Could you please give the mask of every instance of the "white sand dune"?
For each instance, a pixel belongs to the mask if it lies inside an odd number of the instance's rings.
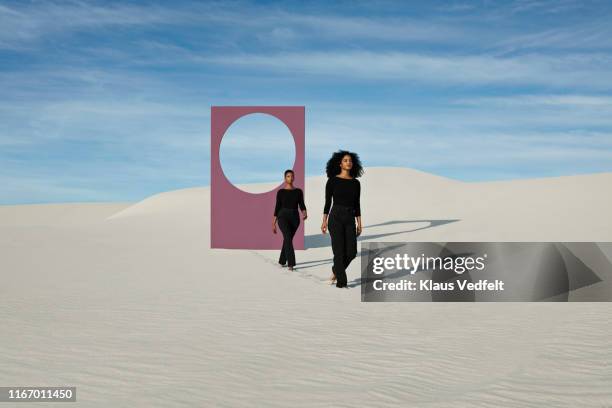
[[[277,251],[210,249],[209,188],[193,188],[162,193],[136,203],[26,205],[0,207],[0,252],[1,290],[0,385],[77,385],[78,406],[335,407],[373,406],[388,407],[522,406],[537,407],[612,407],[612,303],[361,303],[359,286],[341,290],[326,284],[332,262],[328,236],[319,234],[325,177],[310,177],[304,189],[310,217],[306,222],[306,251],[297,251],[298,269],[291,272],[276,266]],[[368,168],[362,180],[363,240],[392,241],[612,241],[612,173],[481,183],[465,183],[405,168]],[[359,280],[358,258],[348,269],[349,281]]]

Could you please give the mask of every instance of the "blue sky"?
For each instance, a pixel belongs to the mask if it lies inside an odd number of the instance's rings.
[[[329,154],[340,147],[359,152],[366,166],[405,166],[465,181],[516,179],[612,171],[612,2],[559,0],[399,2],[373,0],[361,2],[92,2],[84,1],[52,2],[0,1],[0,204],[84,201],[137,201],[157,192],[209,184],[210,105],[305,105],[307,114],[307,175],[321,175]],[[288,146],[256,131],[235,136],[223,161],[235,182],[281,179]],[[265,153],[252,148],[263,144],[272,144]]]

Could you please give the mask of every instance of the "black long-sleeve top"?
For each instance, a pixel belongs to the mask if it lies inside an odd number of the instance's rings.
[[[354,216],[361,216],[360,207],[360,182],[356,178],[346,179],[335,176],[328,178],[325,189],[325,197],[324,214],[329,214],[329,212],[333,197],[333,203],[344,206],[353,207],[355,211]]]
[[[295,209],[299,208],[303,211],[307,210],[304,203],[303,192],[300,188],[296,188],[290,189],[282,188],[277,191],[276,198],[276,203],[274,211],[274,216],[277,216],[281,208]]]

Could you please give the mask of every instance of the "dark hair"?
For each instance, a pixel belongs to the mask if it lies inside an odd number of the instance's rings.
[[[291,169],[287,169],[284,173],[285,178],[287,174],[290,173],[295,174],[293,170]]]
[[[361,162],[357,153],[351,152],[344,150],[339,150],[336,152],[334,152],[332,156],[328,161],[326,165],[326,172],[328,178],[333,177],[337,175],[341,172],[340,165],[342,160],[345,155],[350,155],[352,160],[353,165],[350,171],[350,175],[355,178],[362,176],[364,171]]]

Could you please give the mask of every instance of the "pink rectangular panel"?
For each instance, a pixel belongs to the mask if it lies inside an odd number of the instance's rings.
[[[280,249],[282,245],[282,233],[273,234],[271,229],[275,203],[276,193],[285,184],[281,182],[272,190],[264,193],[256,194],[243,191],[234,186],[226,177],[222,168],[219,155],[222,138],[229,127],[243,116],[253,113],[262,113],[272,115],[284,123],[289,129],[294,139],[296,156],[293,168],[295,174],[294,185],[305,192],[305,106],[212,106],[211,111],[211,248],[247,249]],[[294,249],[304,249],[304,223],[302,219],[294,238]],[[278,178],[282,180],[282,171]]]

